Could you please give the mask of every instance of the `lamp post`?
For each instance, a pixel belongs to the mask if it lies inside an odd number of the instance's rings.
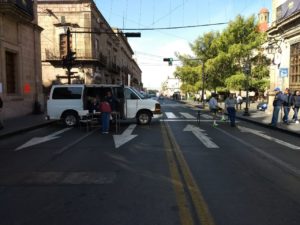
[[[204,93],[205,91],[205,79],[206,79],[204,71],[204,63],[202,60],[202,91],[201,95],[203,96],[201,96],[202,102],[202,106],[204,110],[205,107]]]
[[[249,78],[251,71],[251,65],[249,60],[249,56],[244,64],[243,71],[246,77],[246,108],[245,106],[243,116],[250,116],[249,109]]]

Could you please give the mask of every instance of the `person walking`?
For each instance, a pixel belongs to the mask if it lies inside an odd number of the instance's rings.
[[[286,88],[284,94],[284,99],[283,106],[284,112],[283,121],[285,124],[289,124],[289,120],[288,117],[291,107],[293,103],[292,100],[293,102],[293,97],[289,89],[290,88]]]
[[[212,93],[212,95],[208,103],[209,104],[209,108],[213,115],[213,126],[215,127],[219,125],[216,123],[216,119],[217,113],[220,107],[219,108],[218,103],[216,99],[216,94],[214,93]]]
[[[281,89],[277,87],[277,88],[274,89],[275,93],[275,95],[273,103],[273,111],[271,123],[270,125],[274,127],[278,126],[277,125],[278,120],[279,112],[280,111],[284,101],[284,96],[280,90]]]
[[[2,110],[3,106],[3,101],[0,95],[0,129],[3,129],[3,108]]]
[[[232,127],[235,127],[235,123],[236,113],[235,107],[237,103],[237,101],[234,97],[233,94],[229,94],[229,95],[225,100],[225,106],[227,110],[230,122]]]
[[[298,115],[299,110],[300,106],[300,92],[298,89],[295,93],[295,95],[293,97],[293,108],[294,112],[293,119],[296,124],[299,124]]]

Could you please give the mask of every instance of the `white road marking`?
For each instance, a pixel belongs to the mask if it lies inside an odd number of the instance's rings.
[[[129,141],[136,137],[138,135],[133,135],[131,134],[136,126],[136,124],[132,124],[120,135],[113,135],[113,137],[115,144],[115,148],[118,148]]]
[[[300,176],[300,170],[297,168],[270,154],[255,146],[251,144],[247,141],[245,141],[233,135],[226,131],[219,128],[214,128],[216,129],[240,143],[250,148],[260,154],[264,156],[265,158],[270,160],[274,162],[280,166],[284,168],[293,174],[295,174],[298,176]]]
[[[188,119],[196,119],[196,117],[188,113],[182,112],[179,113],[184,117]]]
[[[201,129],[200,128],[193,125],[188,124],[184,129],[183,131],[191,131],[204,145],[208,148],[219,148],[219,146],[214,143],[207,135],[208,134],[204,133],[206,131]]]
[[[201,113],[200,118],[202,117],[206,119],[210,119],[214,118],[210,115],[206,114],[202,114]]]
[[[59,131],[55,132],[52,134],[48,135],[44,137],[35,137],[30,140],[24,144],[15,149],[15,151],[18,151],[25,148],[35,145],[45,142],[55,139],[59,138],[61,136],[56,136],[58,135],[65,132],[73,128],[66,128]]]
[[[165,113],[167,117],[167,118],[171,119],[178,118],[173,112],[165,112]]]
[[[289,143],[278,139],[267,135],[263,132],[258,130],[253,129],[241,126],[239,126],[238,129],[242,132],[251,133],[263,138],[277,143],[294,150],[300,150],[300,147]]]

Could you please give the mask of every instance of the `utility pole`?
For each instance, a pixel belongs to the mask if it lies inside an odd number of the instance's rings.
[[[204,92],[205,90],[205,81],[206,79],[204,71],[204,63],[202,60],[202,92],[201,96],[202,95],[201,97],[202,101],[202,106],[204,110],[205,107]]]

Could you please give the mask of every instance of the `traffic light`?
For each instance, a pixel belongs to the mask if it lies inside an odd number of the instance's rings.
[[[60,49],[60,56],[61,58],[66,57],[67,53],[67,35],[65,34],[61,34],[60,37],[60,47],[59,45]]]
[[[68,59],[70,62],[74,62],[76,58],[76,52],[70,51],[68,55]]]
[[[169,66],[172,66],[173,60],[173,58],[163,58],[163,61],[167,61]]]

